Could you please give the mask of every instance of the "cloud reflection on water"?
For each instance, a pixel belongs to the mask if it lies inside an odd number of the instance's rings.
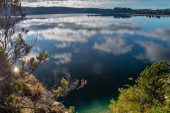
[[[89,38],[96,34],[100,33],[101,34],[111,34],[114,32],[124,33],[125,32],[130,32],[139,30],[139,27],[133,23],[125,22],[126,21],[119,22],[115,21],[112,19],[107,19],[107,21],[99,18],[83,16],[81,17],[73,17],[59,18],[55,18],[35,19],[29,19],[22,21],[19,27],[21,26],[30,30],[27,35],[27,36],[31,36],[35,34],[34,28],[35,29],[36,29],[39,35],[39,40],[43,39],[46,40],[51,40],[67,42],[86,42],[88,39]]]
[[[62,53],[60,54],[55,54],[53,57],[55,61],[56,64],[58,65],[63,64],[67,64],[71,62],[72,54],[70,53]]]
[[[102,51],[107,53],[111,53],[115,55],[118,55],[125,54],[131,51],[132,49],[132,45],[128,44],[123,38],[109,38],[107,39],[101,43],[95,43],[93,48],[97,50]]]
[[[141,25],[138,20],[132,19],[115,19],[108,17],[104,18],[96,17],[89,17],[80,15],[78,16],[68,16],[64,17],[56,16],[55,18],[50,15],[52,17],[41,18],[37,19],[33,18],[31,19],[27,19],[21,22],[18,26],[21,27],[21,26],[30,29],[26,37],[31,37],[35,35],[35,31],[31,29],[36,29],[38,33],[37,40],[52,41],[57,49],[65,49],[69,47],[74,43],[78,43],[82,44],[87,43],[95,37],[97,36],[102,37],[102,39],[98,38],[99,37],[95,38],[93,44],[91,48],[98,51],[108,53],[115,55],[123,55],[129,53],[134,57],[141,60],[147,60],[151,62],[163,59],[170,61],[169,56],[170,58],[170,50],[169,52],[170,44],[168,43],[170,40],[170,28],[159,28],[159,25],[153,29],[149,30],[142,30]],[[63,64],[70,63],[73,56],[70,54],[56,53],[54,58],[58,60],[55,64]],[[135,48],[136,44],[142,48],[139,53],[140,54],[133,53],[133,48]],[[133,40],[130,42],[127,40]],[[58,55],[58,57],[55,56]]]
[[[166,29],[165,28],[161,29],[158,28],[158,29],[150,31],[142,32],[137,33],[140,35],[142,35],[150,38],[154,38],[161,41],[166,41],[170,42],[170,28]]]
[[[170,64],[170,49],[162,45],[160,45],[156,43],[144,41],[139,42],[137,43],[142,47],[143,47],[144,52],[139,53],[136,57],[138,59],[145,61],[156,62],[154,61],[164,60],[168,61]]]

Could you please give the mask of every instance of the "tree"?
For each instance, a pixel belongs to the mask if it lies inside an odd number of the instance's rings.
[[[28,33],[27,32],[27,30],[23,28],[22,29],[20,33],[16,33],[15,30],[15,24],[19,21],[24,17],[26,13],[24,9],[23,9],[19,0],[1,0],[0,5],[0,11],[1,9],[0,16],[0,33],[0,47],[4,52],[5,53],[9,64],[12,68],[16,68],[17,65],[18,67],[20,77],[21,76],[32,73],[36,68],[46,60],[48,56],[46,52],[44,51],[40,52],[38,56],[37,57],[28,59],[26,58],[35,43],[31,45],[27,43],[26,42],[23,38],[24,34]],[[8,77],[6,73],[5,77],[3,77],[4,79]],[[35,41],[36,43],[36,40]]]
[[[25,94],[23,94],[26,87],[28,83],[27,79],[31,77],[27,77],[26,76],[33,72],[36,68],[46,60],[48,56],[46,52],[40,52],[38,56],[34,58],[35,57],[28,59],[30,60],[25,60],[30,51],[33,46],[29,44],[28,45],[24,39],[23,40],[23,35],[28,31],[24,29],[22,29],[20,33],[16,33],[15,30],[15,24],[22,19],[25,15],[25,10],[21,7],[21,3],[17,0],[1,0],[0,3],[0,56],[1,54],[0,59],[1,60],[0,65],[0,83],[1,81],[0,88],[0,112],[10,112],[17,112],[17,111],[25,106],[22,102],[26,102],[24,101],[30,102],[30,107],[32,106],[31,102],[35,103],[37,103],[32,101],[35,100],[28,97],[24,97]],[[38,86],[42,84],[41,83],[37,81],[37,83],[33,83]],[[31,78],[32,82],[37,80],[35,78]],[[33,97],[39,93],[37,91],[34,95],[30,95]],[[33,106],[35,107],[33,108],[38,110],[37,106]],[[30,88],[27,88],[27,92],[28,90]],[[18,103],[15,102],[18,101]],[[14,71],[12,70],[15,69]]]
[[[19,0],[0,0],[0,57],[0,109],[0,113],[25,113],[27,110],[27,113],[43,113],[41,112],[48,113],[62,113],[66,112],[70,113],[73,111],[66,108],[60,103],[56,102],[55,98],[62,96],[66,96],[70,91],[82,88],[86,83],[85,79],[80,81],[78,80],[72,82],[69,75],[62,78],[58,85],[57,82],[53,91],[49,91],[44,87],[42,83],[35,78],[32,74],[38,67],[40,65],[46,61],[49,55],[44,51],[40,52],[37,56],[27,59],[28,55],[36,42],[36,38],[34,44],[29,44],[25,41],[23,37],[27,32],[27,30],[23,28],[20,33],[15,33],[15,24],[21,20],[26,14],[24,9],[23,9]]]
[[[142,72],[141,73],[139,77],[136,81],[136,84],[133,86],[129,86],[126,88],[122,88],[118,91],[120,91],[120,96],[119,94],[118,100],[112,100],[110,106],[109,106],[111,110],[115,113],[169,113],[170,111],[170,74],[168,62],[162,61],[161,62],[155,63],[148,67]]]

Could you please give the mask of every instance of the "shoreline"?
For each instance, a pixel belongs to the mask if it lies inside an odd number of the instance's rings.
[[[81,8],[65,7],[25,7],[25,8],[27,11],[27,15],[49,14],[90,14],[88,15],[92,14],[112,16],[115,15],[135,15],[133,16],[137,15],[142,16],[142,15],[151,16],[170,16],[170,9],[159,9],[155,10],[149,9],[139,9],[123,8],[117,7],[113,9],[107,9],[91,8]]]

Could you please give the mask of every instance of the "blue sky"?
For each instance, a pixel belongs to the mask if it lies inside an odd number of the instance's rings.
[[[58,6],[75,7],[88,7],[103,8],[107,8],[122,7],[128,7],[137,9],[146,8],[154,9],[163,8],[170,8],[170,0],[22,0],[22,4],[25,6],[30,6],[35,7],[42,6],[49,7],[54,6]]]

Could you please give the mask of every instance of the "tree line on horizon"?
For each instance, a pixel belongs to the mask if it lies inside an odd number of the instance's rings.
[[[166,16],[170,15],[170,9],[158,9],[154,10],[150,9],[134,9],[128,8],[116,7],[112,9],[108,9],[92,8],[82,8],[66,7],[25,7],[26,11],[27,9],[27,13],[28,15],[45,14],[73,14],[77,13],[88,14],[98,14],[108,16],[113,16],[117,14],[117,15],[119,14],[130,15],[134,16],[132,15],[141,15],[146,16],[153,15],[157,16],[161,15],[159,16],[168,15]]]

